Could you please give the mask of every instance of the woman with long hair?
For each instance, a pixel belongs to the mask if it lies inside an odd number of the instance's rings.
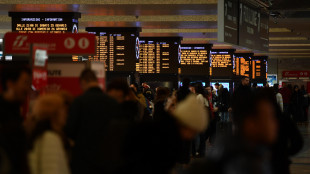
[[[199,143],[197,151],[196,148],[196,142],[198,142],[194,140],[192,144],[192,156],[195,157],[203,157],[205,156],[206,146],[206,132],[204,132],[199,135]],[[202,83],[196,83],[194,92],[197,96],[196,97],[199,103],[203,104],[203,106],[207,109],[205,110],[210,110],[208,109],[210,106],[208,100],[208,96],[206,91],[204,89],[202,85]],[[207,118],[207,120],[211,119],[209,118]],[[207,117],[207,115],[205,116]]]
[[[55,94],[45,94],[47,95],[40,96],[35,102],[33,106],[32,113],[32,119],[34,122],[34,126],[30,134],[30,151],[28,155],[30,168],[32,174],[48,174],[46,173],[68,174],[70,173],[68,164],[67,155],[65,150],[66,140],[63,131],[63,127],[65,126],[67,117],[67,109],[63,97],[59,95]]]

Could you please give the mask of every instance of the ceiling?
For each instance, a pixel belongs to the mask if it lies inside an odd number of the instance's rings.
[[[8,16],[8,11],[37,12],[81,12],[83,16],[79,20],[79,24],[80,32],[84,32],[86,27],[142,27],[142,31],[141,36],[183,36],[183,43],[212,43],[218,47],[230,47],[230,45],[217,42],[217,0],[119,0],[26,0],[0,0],[0,36],[11,30],[11,20]],[[272,58],[310,58],[310,0],[254,0],[263,2],[270,5],[268,8],[275,16],[270,17],[270,50],[267,54]]]

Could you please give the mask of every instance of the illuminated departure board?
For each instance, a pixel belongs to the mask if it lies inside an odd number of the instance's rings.
[[[252,72],[251,61],[253,54],[251,53],[237,53],[235,54],[234,55],[234,71],[235,75],[240,76],[244,76],[251,77]]]
[[[78,31],[78,18],[82,17],[81,16],[81,13],[75,12],[9,12],[9,16],[12,17],[12,31],[14,31],[22,33],[63,33],[68,32],[77,33]]]
[[[252,75],[252,79],[267,79],[267,71],[268,73],[267,66],[267,61],[268,57],[266,56],[255,56],[254,58],[253,56],[252,65],[252,71],[253,71]]]
[[[86,30],[87,32],[92,33],[96,35],[97,43],[97,52],[95,56],[90,56],[88,59],[91,61],[101,61],[105,63],[106,71],[130,71],[132,72],[136,70],[136,63],[139,57],[139,33],[141,30],[141,28],[132,27],[128,27],[124,28],[124,27],[119,28],[109,27],[87,27]]]
[[[214,77],[232,77],[233,73],[233,54],[234,50],[211,50],[211,60],[210,71],[210,75]]]
[[[181,47],[180,43],[182,39],[181,37],[140,37],[140,52],[139,61],[136,65],[136,71],[142,73],[178,73],[179,64],[181,60]]]
[[[182,44],[181,47],[181,74],[190,75],[209,75],[209,71],[210,67],[209,60],[210,52],[212,45],[208,44]]]

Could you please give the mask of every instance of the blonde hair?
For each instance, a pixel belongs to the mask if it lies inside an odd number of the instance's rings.
[[[51,119],[56,116],[57,116],[61,108],[64,107],[64,100],[60,95],[56,94],[48,94],[40,96],[39,97],[35,102],[33,106],[32,113],[32,114],[35,118],[35,120],[47,120]]]

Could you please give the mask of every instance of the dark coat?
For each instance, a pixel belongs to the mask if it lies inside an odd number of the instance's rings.
[[[272,171],[271,166],[269,151],[265,148],[261,146],[252,147],[248,145],[240,139],[235,137],[231,138],[225,138],[221,143],[216,145],[216,149],[209,154],[206,159],[195,161],[186,174],[228,174],[232,173],[241,174],[271,174]]]
[[[300,152],[303,146],[303,138],[299,130],[295,124],[288,116],[280,115],[278,119],[279,130],[277,142],[275,144],[272,149],[272,165],[274,169],[274,174],[289,174],[290,172],[289,165],[290,167],[291,162],[290,157],[294,156],[295,155],[299,152]]]
[[[177,98],[178,102],[182,101],[183,100],[191,93],[189,89],[189,87],[183,86],[178,90],[177,94]]]
[[[123,170],[118,173],[137,174],[168,174],[172,170],[176,163],[181,160],[182,152],[182,146],[185,141],[182,141],[180,136],[179,131],[176,120],[172,116],[167,113],[165,113],[161,120],[157,122],[142,123],[138,125],[129,133],[126,145],[125,144],[124,154],[126,158],[126,165]]]
[[[82,174],[89,173],[96,174],[103,173],[107,166],[109,159],[108,160],[107,150],[109,139],[107,130],[112,120],[119,117],[119,105],[112,99],[103,93],[103,91],[99,88],[91,88],[73,102],[65,129],[68,137],[75,141],[75,145],[72,151],[72,173],[75,174],[81,173]]]
[[[303,98],[304,98],[301,92],[299,90],[298,92],[294,91],[293,95],[292,93],[291,104],[291,109],[294,121],[298,121],[296,122],[302,121],[303,113]]]
[[[15,103],[11,103],[4,100],[2,96],[0,98],[0,144],[1,148],[7,153],[1,155],[6,155],[9,161],[10,165],[9,174],[28,174],[29,172],[28,164],[27,159],[27,149],[26,144],[27,144],[25,132],[22,124],[23,120],[20,113],[20,105]]]
[[[230,94],[228,90],[226,89],[228,88],[224,88],[220,90],[218,98],[218,107],[220,112],[228,112],[228,108],[230,107]]]

